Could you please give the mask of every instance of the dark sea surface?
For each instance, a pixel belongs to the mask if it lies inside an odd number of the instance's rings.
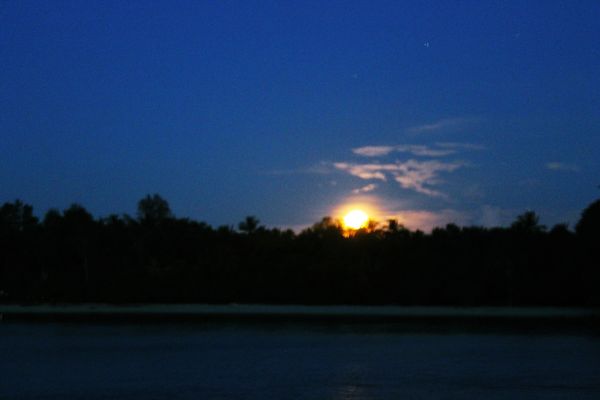
[[[252,322],[172,322],[168,323],[0,322],[0,399],[390,399],[600,399],[600,335],[591,328],[521,327],[507,325],[400,323]]]

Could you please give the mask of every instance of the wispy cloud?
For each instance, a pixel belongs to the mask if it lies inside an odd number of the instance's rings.
[[[400,145],[396,147],[396,151],[406,153],[410,153],[417,156],[440,157],[456,153],[456,151],[451,149],[437,149],[433,148],[423,145]]]
[[[360,188],[354,189],[352,192],[355,194],[359,194],[371,192],[377,188],[377,185],[375,184],[369,184]]]
[[[463,162],[443,162],[436,160],[420,161],[411,159],[406,161],[386,164],[371,163],[365,164],[341,163],[335,163],[334,167],[351,175],[367,180],[375,179],[379,180],[386,181],[388,175],[403,188],[434,197],[441,197],[446,196],[441,192],[432,188],[441,183],[439,175],[444,172],[452,172],[465,165]]]
[[[382,171],[384,171],[389,167],[393,167],[393,165],[387,164],[388,165],[374,164],[356,164],[340,162],[338,163],[334,163],[334,167],[339,170],[345,171],[351,175],[367,180],[370,179],[376,179],[386,181],[387,179],[385,175]]]
[[[414,160],[409,160],[398,164],[399,170],[394,173],[394,178],[404,189],[411,189],[415,191],[429,196],[438,197],[444,196],[444,194],[430,187],[440,183],[438,177],[441,172],[453,172],[465,164],[457,162],[451,163],[446,163],[434,160],[421,162]]]
[[[365,180],[388,182],[394,183],[405,189],[431,197],[447,198],[446,194],[439,190],[439,186],[443,183],[442,177],[468,165],[467,161],[448,160],[443,157],[474,150],[482,150],[483,146],[471,143],[451,142],[438,142],[431,145],[415,144],[371,145],[353,148],[352,152],[359,156],[369,158],[368,162],[335,162],[328,165],[335,170],[344,172],[352,176]],[[388,161],[382,162],[380,160],[393,154],[399,153],[408,154],[412,157],[407,160],[397,160],[393,162]],[[353,194],[363,194],[371,191],[378,187],[374,183],[353,190]],[[471,197],[483,195],[480,190],[470,192]]]
[[[389,155],[391,153],[408,153],[415,156],[432,157],[440,157],[454,154],[458,151],[450,148],[436,148],[424,145],[395,145],[393,146],[366,146],[352,149],[353,153],[365,157],[380,157]]]
[[[364,146],[352,149],[354,154],[366,157],[379,157],[386,156],[392,153],[407,153],[421,157],[442,157],[454,154],[462,150],[480,150],[484,148],[481,146],[469,143],[437,143],[433,146],[409,144],[395,145]]]
[[[384,156],[389,154],[394,151],[395,151],[396,147],[394,146],[365,146],[357,148],[352,150],[355,154],[368,157],[375,157]]]
[[[450,128],[460,127],[466,124],[473,120],[466,118],[445,118],[432,123],[424,124],[411,127],[407,129],[407,132],[415,134],[424,133],[434,132]]]
[[[438,142],[437,141],[436,146],[443,148],[448,148],[458,150],[484,150],[485,146],[478,144],[471,143],[449,142]]]
[[[577,172],[580,170],[578,166],[574,164],[571,164],[559,162],[550,162],[546,164],[546,168],[550,170],[556,171],[560,171]]]

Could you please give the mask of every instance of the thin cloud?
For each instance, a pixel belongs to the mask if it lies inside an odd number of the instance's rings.
[[[420,161],[411,159],[403,162],[398,162],[391,164],[385,164],[371,163],[367,164],[335,163],[334,167],[351,175],[367,180],[377,179],[378,180],[387,181],[387,177],[391,176],[402,188],[415,191],[422,194],[433,197],[445,197],[443,193],[432,187],[441,183],[439,175],[444,172],[452,172],[466,165],[462,162],[443,162],[436,160]]]
[[[455,154],[462,150],[480,150],[484,147],[475,144],[467,143],[437,143],[433,146],[408,144],[396,145],[365,146],[352,149],[353,153],[362,156],[372,158],[386,156],[393,152],[402,153],[408,153],[415,156],[422,157],[442,157]]]
[[[366,146],[353,149],[353,153],[365,157],[379,157],[388,155],[393,152],[408,153],[417,156],[440,157],[456,153],[455,149],[438,149],[423,145],[396,145],[394,146]]]
[[[444,148],[448,148],[458,150],[458,149],[465,150],[484,150],[485,146],[477,144],[471,143],[448,142],[436,142],[436,146]]]
[[[396,147],[396,151],[401,152],[410,153],[416,156],[439,157],[450,155],[456,153],[456,151],[451,149],[437,149],[433,148],[423,145],[400,145]]]
[[[339,170],[345,171],[351,175],[367,180],[370,179],[376,179],[386,181],[387,179],[382,171],[386,169],[386,165],[376,164],[356,164],[346,163],[340,162],[342,163],[334,163],[334,167]]]
[[[414,160],[409,160],[405,162],[398,164],[399,170],[394,173],[394,178],[403,188],[413,190],[419,193],[434,197],[441,197],[445,196],[443,193],[431,188],[439,183],[438,177],[441,172],[452,172],[464,165],[463,163],[447,163],[436,161],[426,161],[422,162]]]
[[[570,164],[559,162],[550,162],[546,164],[546,168],[553,171],[560,171],[577,172],[580,170],[578,166],[574,164]]]
[[[367,185],[353,190],[352,193],[357,194],[367,193],[372,191],[376,189],[378,185],[374,184],[369,184]]]
[[[352,150],[355,154],[367,157],[376,157],[383,156],[387,155],[395,150],[395,146],[363,146],[365,147],[360,147]]]
[[[408,128],[406,132],[415,134],[424,133],[434,132],[442,130],[449,128],[458,127],[462,126],[469,122],[470,120],[466,118],[446,118],[432,123],[415,126]]]

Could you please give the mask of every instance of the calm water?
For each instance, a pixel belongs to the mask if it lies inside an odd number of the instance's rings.
[[[179,323],[163,324],[0,323],[0,399],[378,399],[600,399],[600,337],[589,331],[548,332],[543,330],[469,329],[380,324],[267,324],[233,323],[189,324]]]

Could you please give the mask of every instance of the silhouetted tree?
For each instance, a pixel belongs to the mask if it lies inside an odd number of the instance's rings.
[[[11,231],[22,231],[33,227],[38,223],[38,219],[33,214],[33,206],[26,204],[19,200],[12,203],[6,203],[0,207],[0,228]]]
[[[0,206],[0,301],[33,302],[51,301],[74,302],[166,302],[348,304],[467,305],[551,305],[576,306],[600,304],[600,270],[598,260],[598,212],[600,201],[594,203],[583,212],[576,234],[560,223],[547,233],[534,212],[525,212],[508,228],[460,227],[451,223],[427,233],[407,229],[394,220],[388,222],[386,229],[371,225],[346,236],[340,221],[327,217],[299,233],[261,227],[256,217],[250,216],[239,224],[239,231],[228,225],[215,229],[204,223],[173,216],[166,201],[157,195],[147,196],[138,203],[138,219],[114,215],[97,221],[83,206],[75,204],[63,211],[51,210],[46,213],[42,224],[38,224],[31,207],[18,201]]]
[[[57,229],[60,224],[62,220],[62,216],[60,212],[56,209],[52,208],[47,211],[45,215],[43,220],[43,224],[44,228],[49,229]]]
[[[148,195],[139,201],[137,209],[138,217],[141,223],[154,224],[173,217],[170,207],[167,201],[157,194],[152,195]]]
[[[518,216],[517,216],[516,220],[511,224],[511,229],[521,232],[528,233],[537,233],[545,231],[545,226],[539,224],[539,218],[535,212],[531,211],[528,211]]]
[[[390,233],[395,233],[399,231],[400,227],[400,225],[397,219],[390,219],[386,222],[388,222],[387,227],[387,231]]]
[[[37,257],[36,249],[38,245],[37,236],[37,218],[33,216],[33,207],[17,200],[12,203],[6,203],[0,207],[0,300],[4,300],[8,296],[18,294],[26,298],[33,296],[32,289],[32,283],[36,283],[39,278],[40,274],[35,261]]]
[[[560,223],[553,226],[549,233],[554,236],[567,236],[571,234],[570,230],[569,232],[569,227],[567,223]]]
[[[85,235],[89,234],[95,224],[93,216],[82,206],[78,204],[72,204],[69,208],[63,211],[63,223],[65,224],[65,228],[71,233],[78,236],[81,235]]]
[[[329,216],[322,218],[322,220],[312,225],[312,227],[306,229],[301,232],[302,235],[313,235],[322,238],[338,238],[343,237],[343,229],[340,221],[335,220]]]
[[[600,245],[600,199],[599,199],[589,205],[582,213],[580,219],[576,225],[575,229],[577,234],[582,237],[589,239],[595,238]]]
[[[239,230],[247,234],[252,234],[256,232],[256,231],[259,227],[259,223],[260,221],[254,216],[247,216],[244,221],[240,222],[238,225]]]
[[[575,229],[579,243],[579,256],[584,267],[582,275],[583,283],[579,289],[584,289],[584,291],[594,293],[587,299],[590,305],[600,306],[600,292],[598,289],[600,285],[600,198],[584,209],[578,222]]]

